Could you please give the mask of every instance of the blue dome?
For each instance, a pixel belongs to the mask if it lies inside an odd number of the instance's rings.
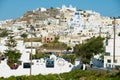
[[[79,15],[79,12],[75,12],[75,15]]]

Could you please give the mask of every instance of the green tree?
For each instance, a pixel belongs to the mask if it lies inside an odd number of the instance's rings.
[[[18,30],[23,30],[24,28],[23,29],[20,25],[18,28]]]
[[[71,47],[67,47],[66,51],[67,50],[68,51],[73,49]]]
[[[18,62],[20,57],[21,57],[21,53],[17,50],[6,50],[5,52],[5,56],[9,57],[8,58],[8,65],[12,66],[11,65]]]
[[[104,51],[104,43],[103,42],[104,38],[98,37],[92,37],[92,38],[88,40],[84,43],[76,45],[74,48],[74,53],[76,53],[78,57],[79,56],[80,56],[84,64],[85,63],[89,63],[90,59],[95,55],[101,53],[105,52]]]
[[[59,38],[60,37],[55,37],[54,43],[58,43],[59,41],[58,42]]]
[[[55,42],[51,43],[45,43],[40,47],[47,49],[62,49],[62,50],[67,48],[67,44],[61,42],[57,43],[53,43]]]
[[[76,55],[74,54],[64,54],[63,53],[62,58],[64,58],[64,59],[69,61],[73,64],[76,58]]]
[[[32,55],[32,59],[38,59],[47,57],[47,59],[50,55],[51,54],[40,53]]]
[[[11,35],[6,43],[6,47],[7,45],[8,47],[7,51],[6,49],[4,53],[7,58],[8,56],[8,58],[7,62],[9,66],[13,65],[13,64],[18,62],[21,56],[21,54],[18,49],[17,51],[15,48],[17,44],[17,43],[13,37]]]
[[[2,30],[0,34],[0,37],[5,37],[9,35],[7,34],[9,34],[7,30],[5,29],[6,30]]]
[[[104,50],[104,38],[103,38],[99,36],[99,37],[94,38],[96,37],[94,37],[87,41],[89,42],[87,44],[89,45],[90,51],[91,52],[95,55],[100,53],[104,52],[105,48]]]
[[[22,38],[27,38],[28,34],[24,33],[20,35]]]
[[[8,46],[8,49],[14,49],[12,48],[16,47],[17,43],[13,37],[14,36],[10,36],[5,45]]]
[[[24,40],[25,42],[26,37],[27,39],[28,34],[24,33],[20,35]]]

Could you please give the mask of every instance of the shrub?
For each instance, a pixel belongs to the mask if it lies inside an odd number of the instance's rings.
[[[119,80],[120,78],[120,72],[112,74],[107,73],[103,72],[99,72],[95,71],[91,70],[93,71],[89,70],[82,70],[76,69],[76,70],[64,73],[59,74],[55,74],[41,75],[42,74],[31,76],[16,76],[18,77],[12,76],[8,78],[2,78],[4,77],[0,78],[0,80],[30,80],[28,79],[32,78],[32,80],[61,80],[62,79],[63,80]],[[61,77],[61,79],[59,78]]]

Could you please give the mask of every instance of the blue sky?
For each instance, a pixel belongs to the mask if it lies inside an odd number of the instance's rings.
[[[113,17],[113,16],[117,17],[115,16],[120,16],[120,0],[0,0],[0,20],[13,19],[18,18],[24,14],[26,12],[30,10],[33,10],[40,7],[50,8],[51,7],[61,7],[64,3],[67,7],[68,6],[71,4],[72,6],[78,8],[76,9],[88,10],[92,10],[98,12],[103,16],[109,16]]]

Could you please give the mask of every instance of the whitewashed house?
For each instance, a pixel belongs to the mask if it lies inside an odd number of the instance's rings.
[[[56,57],[56,56],[52,54],[49,59],[47,60],[48,59],[39,58],[41,59],[36,59],[32,60],[32,75],[36,75],[41,74],[45,75],[46,74],[53,74],[57,73],[57,74],[65,72],[69,72],[70,71],[79,64],[74,65],[67,61],[62,58]],[[20,59],[21,63],[17,69],[11,69],[7,64],[7,59],[1,61],[0,64],[0,77],[7,77],[14,76],[29,75],[30,73],[30,67],[28,66],[26,67],[25,65],[30,65],[30,53],[31,51],[28,52],[28,49],[26,49],[24,43],[23,45],[23,41],[19,41],[21,40],[17,41],[17,44],[16,49],[20,50],[20,51],[22,54]],[[53,66],[49,65],[49,62],[48,60],[51,60],[52,61],[52,65]],[[7,49],[3,47],[5,46],[4,45],[0,45],[0,48],[4,48],[3,50]],[[32,51],[34,52],[33,49]],[[51,65],[51,62],[50,63]]]
[[[114,55],[113,51],[114,53],[113,48],[113,38],[108,40],[107,42],[106,40],[106,52],[104,58],[104,67],[107,68],[111,68],[120,67],[120,37],[117,36],[115,40],[115,63],[113,60],[113,53]]]

